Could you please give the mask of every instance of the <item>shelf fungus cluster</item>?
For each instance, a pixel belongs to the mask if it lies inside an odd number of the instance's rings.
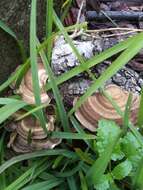
[[[52,149],[61,142],[61,139],[53,139],[49,138],[43,129],[40,125],[39,121],[36,118],[29,116],[17,123],[15,130],[11,135],[8,147],[12,147],[14,151],[18,153],[22,153],[31,152],[35,150],[48,149]],[[52,132],[52,131],[56,130],[56,129],[54,124],[55,120],[53,116],[51,116],[48,118],[48,122],[46,126],[48,132]]]
[[[32,83],[32,76],[31,69],[29,69],[27,73],[25,75],[20,86],[19,90],[16,92],[21,95],[22,99],[29,104],[35,104],[35,100],[34,95]],[[48,74],[47,76],[46,71],[40,59],[38,61],[38,72],[39,84],[41,91],[41,102],[44,103],[48,103],[50,102],[50,98],[47,94],[43,89],[44,85],[45,85],[48,78]]]
[[[98,92],[92,96],[88,98],[86,102],[82,104],[82,105],[75,113],[75,115],[76,117],[83,126],[91,131],[96,131],[97,125],[98,120],[103,118],[116,121],[118,124],[122,125],[122,117],[117,113],[112,104],[102,93]],[[130,93],[122,89],[116,85],[111,84],[106,87],[105,92],[108,93],[120,108],[123,111],[125,111],[127,101]],[[132,94],[132,100],[130,114],[130,119],[134,124],[136,123],[137,113],[139,106],[140,95]],[[74,103],[78,100],[76,99],[75,99]]]
[[[10,136],[10,139],[8,145],[9,149],[11,146],[13,150],[18,153],[22,153],[31,152],[35,150],[48,149],[52,149],[61,142],[61,139],[53,139],[52,137],[48,136],[44,129],[40,126],[40,122],[34,117],[30,115],[26,117],[20,121],[12,123],[8,126],[12,132]],[[29,69],[27,73],[25,75],[23,79],[19,89],[17,93],[19,93],[24,101],[28,104],[30,105],[34,105],[35,104],[35,100],[34,95],[32,83],[32,76],[31,69]],[[42,103],[50,104],[51,99],[43,88],[48,78],[46,71],[42,62],[41,59],[38,59],[38,70],[39,84],[41,92],[41,103],[44,104]],[[51,114],[47,111],[49,114],[45,113],[46,116],[47,114],[47,122],[46,127],[48,132],[57,131],[58,129],[55,124],[55,119],[54,115],[48,115]],[[13,115],[14,119],[20,116],[24,112],[19,111]]]

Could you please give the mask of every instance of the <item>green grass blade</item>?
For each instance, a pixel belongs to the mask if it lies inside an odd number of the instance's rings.
[[[0,20],[0,28],[3,30],[16,40],[17,43],[20,50],[20,51],[22,58],[23,63],[26,59],[26,51],[25,51],[23,43],[19,40],[18,39],[16,35],[5,23]]]
[[[36,43],[37,45],[36,39],[37,41],[36,30],[36,10],[37,0],[32,0],[31,12],[30,27],[30,52],[31,68],[32,76],[33,90],[35,98],[36,106],[41,106],[41,99],[40,94],[41,96],[40,90],[38,74],[38,69],[37,56]],[[37,111],[41,125],[45,132],[47,132],[46,123],[42,109],[38,111]]]
[[[75,178],[72,176],[70,177],[68,177],[67,180],[69,188],[69,190],[78,190],[78,188],[76,184]]]
[[[87,173],[86,178],[89,185],[90,186],[94,184],[95,185],[99,183],[100,179],[104,173],[108,165],[111,158],[112,153],[115,146],[120,137],[120,133],[117,134],[113,137],[115,138],[109,139],[109,143],[108,143],[106,148],[104,152],[102,154],[95,162],[91,167]]]
[[[1,108],[0,109],[0,124],[10,117],[11,115],[28,104],[24,103],[26,102],[19,101],[17,101],[6,105]]]
[[[88,68],[88,69],[98,64],[118,53],[126,49],[132,42],[135,38],[136,37],[131,37],[133,38],[130,38],[122,42],[121,42],[113,47],[110,48],[99,54],[95,56],[89,60],[85,62],[86,66],[86,68],[84,68],[80,65],[63,74],[56,79],[56,84],[58,85],[64,82],[81,73],[87,70],[85,69]],[[51,88],[51,87],[49,83],[48,83],[45,88],[46,88],[46,90],[52,89]]]
[[[18,190],[22,188],[24,186],[30,181],[32,181],[33,178],[38,176],[42,171],[43,173],[43,168],[41,172],[41,167],[42,169],[44,165],[44,170],[46,170],[48,166],[47,162],[47,158],[45,163],[45,158],[43,159],[40,161],[35,162],[37,163],[32,164],[32,166],[25,172],[13,182],[6,188],[4,189],[7,190]],[[34,176],[32,176],[33,170],[34,172]]]
[[[76,164],[77,166],[72,169],[67,170],[69,171],[61,172],[54,172],[55,176],[62,178],[70,177],[77,173],[81,168],[82,162],[78,162],[80,163]]]
[[[65,8],[63,12],[61,18],[62,23],[63,22],[69,11],[69,9],[71,5],[73,0],[67,0],[66,4],[66,6],[64,2],[64,8]]]
[[[1,135],[0,142],[0,165],[3,164],[4,160],[4,140],[6,132],[5,134],[5,132]],[[4,173],[0,175],[0,190],[3,190],[6,186],[6,173]]]
[[[129,122],[130,117],[130,113],[132,101],[132,94],[130,93],[127,101],[124,114],[123,121],[123,128],[124,134],[126,134],[128,129],[129,124],[130,120]]]
[[[137,120],[137,124],[140,128],[141,130],[143,127],[143,88],[141,92],[140,104],[138,114]]]
[[[50,39],[47,45],[47,58],[50,64],[51,60],[52,46],[52,38],[51,40],[52,33],[53,19],[53,0],[47,0],[47,4],[46,19],[46,36],[47,40],[48,38]]]
[[[54,188],[59,185],[64,181],[60,179],[53,179],[51,180],[50,180],[43,182],[36,183],[27,187],[26,187],[21,190],[40,190],[38,189],[43,190],[49,190]]]
[[[86,62],[88,68],[89,68],[101,62],[117,53],[118,53],[127,48],[133,39],[135,37],[132,37],[132,38],[125,41],[121,42],[113,47],[96,56],[96,59],[95,57],[90,60]],[[8,80],[1,85],[0,86],[0,92],[7,88],[12,82],[16,80],[16,87],[18,87],[21,82],[22,79],[24,74],[25,74],[29,67],[30,63],[30,59],[29,59],[13,74],[12,75]],[[79,66],[77,67],[66,73],[65,73],[56,79],[56,83],[57,85],[60,84],[76,75],[86,70],[84,70],[84,69]],[[77,24],[66,28],[66,31],[68,31],[75,28],[79,28],[84,27],[85,23],[81,23],[83,24]],[[38,50],[38,52],[42,49],[44,49],[47,45],[51,39],[48,38],[48,39],[44,41]],[[46,85],[46,89],[49,90],[51,87],[49,83]],[[52,37],[52,41],[56,35],[61,33],[59,32],[57,33],[55,33]]]
[[[15,103],[23,102],[24,104],[24,102],[16,99],[10,98],[0,98],[0,105],[5,105],[13,103],[17,104]],[[26,104],[26,103],[25,102],[25,104]]]
[[[80,139],[85,140],[90,139],[94,139],[97,137],[95,135],[89,134],[83,134],[75,133],[61,132],[52,132],[52,133],[51,137],[54,138],[69,139]]]
[[[79,173],[81,184],[81,190],[88,190],[88,186],[86,180],[86,179],[82,171],[79,171]]]
[[[29,153],[17,156],[12,158],[4,163],[0,166],[0,174],[6,170],[8,168],[14,164],[15,164],[24,160],[26,160],[34,158],[42,157],[47,156],[51,156],[64,155],[65,157],[72,158],[72,157],[77,156],[72,152],[67,150],[61,149],[56,149],[54,150],[44,150],[31,153]]]
[[[75,148],[75,151],[80,158],[80,159],[88,164],[92,165],[94,162],[94,160],[90,157],[89,156],[87,152],[83,152],[80,148]]]
[[[12,74],[6,82],[5,82],[1,85],[0,86],[0,92],[1,92],[7,88],[11,83],[15,81],[16,82],[16,86],[20,86],[18,85],[20,84],[23,77],[23,76],[28,69],[30,64],[30,60],[29,59],[22,65],[18,67],[20,68],[16,68],[18,69],[13,73]]]
[[[93,74],[91,73],[87,67],[86,63],[85,65],[85,60],[83,56],[81,56],[78,50],[75,46],[72,40],[69,36],[65,29],[60,20],[57,16],[55,12],[53,14],[54,21],[57,27],[61,32],[63,35],[65,39],[68,43],[72,49],[73,52],[78,59],[80,63],[81,67],[83,67],[83,68],[89,75],[91,79],[95,80],[95,78]]]
[[[79,134],[87,134],[85,132],[75,118],[76,117],[71,116],[70,119],[73,126]],[[90,140],[84,140],[87,145],[94,151],[94,148],[93,150],[92,144]]]
[[[61,98],[59,90],[55,82],[55,78],[53,73],[51,69],[48,61],[43,50],[41,50],[40,53],[41,57],[47,73],[49,77],[49,78],[52,88],[56,102],[58,110],[59,115],[61,120],[62,125],[64,129],[64,131],[70,131],[68,119],[64,106],[62,100],[62,98]],[[37,39],[37,45],[39,48],[40,43]]]
[[[75,105],[74,108],[73,107],[69,113],[69,116],[74,113],[74,111],[78,109],[85,100],[95,92],[96,92],[99,87],[100,87],[109,79],[119,70],[140,51],[143,47],[142,38],[143,40],[143,33],[139,33],[141,34],[136,35],[136,37],[129,47],[113,62],[111,66],[105,70],[105,71],[91,86],[83,96],[79,98],[79,99]]]
[[[42,105],[31,109],[26,113],[18,117],[16,120],[17,121],[21,120],[28,116],[33,114],[34,116],[34,113],[43,108],[47,107],[49,104],[42,104]]]

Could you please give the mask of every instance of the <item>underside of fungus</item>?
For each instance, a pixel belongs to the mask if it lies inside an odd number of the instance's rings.
[[[26,118],[17,123],[17,126],[14,133],[16,134],[14,139],[10,140],[9,146],[11,146],[15,152],[22,153],[31,152],[35,150],[48,149],[52,149],[61,142],[61,139],[52,139],[47,137],[47,135],[43,129],[40,125],[39,121],[33,117],[30,116]],[[55,120],[53,116],[51,116],[48,118],[48,122],[46,126],[47,130],[48,131],[52,131],[56,130],[54,124]],[[11,136],[12,139],[13,135],[13,133]]]
[[[32,81],[32,76],[31,69],[29,69],[27,73],[25,75],[22,81],[19,89],[18,92],[22,97],[23,100],[29,104],[35,104],[35,100],[34,95]],[[44,103],[49,103],[50,101],[50,99],[46,92],[43,89],[44,85],[45,85],[48,78],[48,76],[44,67],[43,64],[39,58],[38,60],[38,72],[39,84],[41,92],[41,102]]]
[[[97,126],[97,122],[102,118],[116,121],[118,124],[122,125],[122,118],[117,112],[109,101],[104,95],[99,92],[98,92],[94,94],[96,95],[90,96],[87,100],[75,113],[76,118],[77,118],[84,127],[92,131],[96,131]],[[120,108],[123,111],[125,111],[125,109],[129,94],[130,93],[126,91],[115,85],[108,85],[105,90],[106,93],[108,93]],[[135,125],[136,121],[137,113],[139,105],[140,96],[135,94],[132,94],[132,101],[130,113],[130,119]],[[75,99],[74,103],[75,103],[77,99]]]

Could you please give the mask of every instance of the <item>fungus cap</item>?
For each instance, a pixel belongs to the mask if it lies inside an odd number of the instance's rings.
[[[92,131],[96,131],[97,126],[97,122],[102,118],[116,121],[117,123],[121,125],[122,123],[122,119],[121,117],[116,111],[112,105],[109,101],[104,95],[99,92],[98,92],[94,95],[87,98],[87,99],[75,113],[76,118],[77,118],[84,127]],[[127,100],[128,100],[129,92],[126,91],[117,86],[112,84],[113,85],[108,85],[105,90],[112,98],[120,108],[123,111],[125,111]],[[132,99],[130,119],[135,125],[136,121],[137,113],[139,106],[140,95],[132,94]],[[74,101],[74,105],[76,103],[77,99],[75,99]]]

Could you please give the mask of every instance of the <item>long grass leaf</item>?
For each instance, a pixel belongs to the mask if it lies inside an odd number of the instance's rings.
[[[52,34],[53,19],[53,0],[47,0],[47,4],[46,17],[46,38],[53,39],[51,38]],[[47,47],[47,57],[50,64],[51,59],[52,45],[52,40],[49,40]]]
[[[43,182],[36,183],[32,185],[29,185],[29,186],[22,189],[23,190],[40,190],[38,189],[43,190],[49,190],[54,188],[62,183],[64,181],[61,179],[53,179],[51,180],[50,180]]]
[[[85,69],[87,68],[88,69],[90,68],[109,58],[118,53],[126,49],[132,42],[135,38],[136,37],[131,37],[133,38],[130,38],[122,42],[121,42],[113,47],[110,48],[99,54],[95,56],[89,60],[84,63],[86,64],[86,68],[83,68],[81,65],[78,66],[65,73],[58,77],[57,76],[56,83],[58,85],[64,82],[81,73],[87,70]],[[46,88],[46,90],[52,89],[51,88],[50,83],[48,83],[45,88]]]
[[[5,152],[4,148],[5,150],[4,144],[4,140],[6,133],[7,132],[3,132],[2,136],[1,134],[0,143],[0,165],[3,164],[4,160],[4,150]],[[0,175],[0,183],[1,181],[0,186],[0,190],[3,190],[6,186],[6,182],[7,182],[6,178],[6,174],[4,171],[4,173]]]
[[[36,33],[36,10],[37,0],[32,0],[31,12],[30,27],[30,52],[31,68],[32,76],[33,90],[35,98],[35,101],[37,106],[41,106],[41,96],[39,83],[38,72],[37,54],[36,46],[37,42],[36,43],[37,38]],[[37,111],[41,125],[45,132],[47,132],[46,123],[42,109],[38,111]]]
[[[86,179],[82,171],[79,171],[79,173],[81,184],[81,190],[88,190],[88,187]]]
[[[83,134],[75,133],[61,132],[52,132],[51,138],[55,138],[68,139],[94,139],[97,137],[95,135],[89,134]]]
[[[2,29],[12,37],[13,37],[16,41],[20,50],[20,51],[22,58],[23,63],[26,59],[26,51],[25,51],[23,43],[19,40],[18,39],[16,35],[5,23],[0,20],[0,28]]]
[[[140,104],[138,114],[137,120],[137,124],[140,128],[141,130],[143,127],[143,88],[141,92]]]
[[[139,33],[134,40],[128,48],[113,62],[111,66],[105,70],[105,71],[91,86],[83,96],[79,98],[79,99],[75,105],[71,110],[69,113],[69,115],[73,114],[75,110],[77,110],[86,99],[95,92],[96,92],[99,87],[100,87],[109,79],[129,61],[143,48],[143,44],[142,41],[143,37],[143,33]]]
[[[11,115],[28,104],[24,103],[26,102],[16,101],[18,102],[14,102],[6,105],[1,108],[0,109],[0,124],[10,117]]]
[[[126,134],[128,129],[129,124],[130,120],[129,122],[130,118],[130,113],[132,101],[132,95],[130,92],[126,105],[124,115],[123,122],[123,126],[124,128],[123,129],[125,134]]]
[[[67,180],[69,188],[69,190],[78,190],[78,188],[74,177],[72,176],[70,177],[68,177]]]
[[[30,168],[14,181],[4,190],[18,190],[20,189],[26,184],[30,181],[36,176],[37,176],[42,172],[47,169],[48,165],[49,166],[47,163],[47,157],[45,160],[45,158],[41,160],[36,162],[33,164],[32,165]],[[44,165],[44,170],[41,171],[41,167],[43,168]],[[31,176],[33,172],[34,169],[34,176]]]
[[[71,151],[66,150],[62,149],[56,149],[54,150],[44,150],[31,153],[29,153],[17,156],[12,158],[4,163],[0,166],[0,174],[6,170],[8,168],[14,164],[15,164],[21,161],[30,159],[35,158],[47,156],[51,156],[64,155],[66,157],[71,158],[76,156],[75,153],[74,153]]]
[[[55,82],[55,78],[53,73],[51,69],[48,61],[45,55],[44,51],[41,50],[40,53],[41,57],[47,73],[49,77],[49,78],[52,88],[56,102],[58,110],[59,115],[61,120],[62,125],[64,129],[64,131],[70,131],[68,119],[64,106],[62,100],[62,98],[61,98],[59,90]],[[39,48],[40,43],[37,39],[37,45]]]

